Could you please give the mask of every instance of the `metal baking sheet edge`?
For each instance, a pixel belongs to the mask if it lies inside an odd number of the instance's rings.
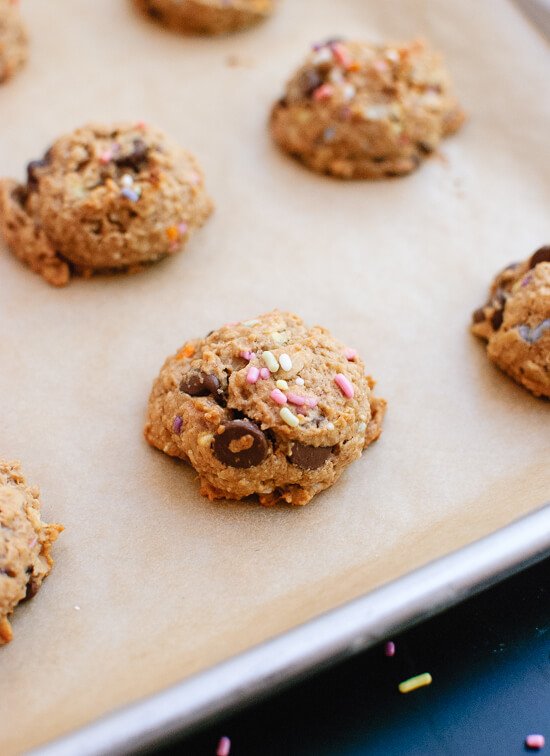
[[[550,502],[543,507],[479,540],[432,562],[386,585],[154,695],[111,713],[84,727],[29,752],[35,756],[94,756],[138,753],[145,748],[165,742],[179,734],[190,731],[213,717],[237,708],[377,643],[388,636],[440,612],[550,554]]]

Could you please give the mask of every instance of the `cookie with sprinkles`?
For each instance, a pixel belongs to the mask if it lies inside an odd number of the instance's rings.
[[[426,156],[435,151],[443,138],[457,131],[464,119],[464,114],[452,92],[449,78],[439,55],[430,51],[422,41],[392,45],[375,45],[338,39],[332,39],[314,46],[304,62],[288,82],[283,97],[276,102],[271,112],[270,129],[275,142],[286,152],[314,171],[344,179],[374,179],[404,175],[414,170]]]
[[[210,35],[217,35],[230,33],[250,27],[264,20],[273,13],[275,5],[275,0],[134,0],[135,4],[151,18],[173,29],[183,32]]]
[[[296,314],[274,311],[248,321],[227,324],[203,338],[187,341],[176,354],[168,358],[154,384],[149,401],[145,437],[152,446],[190,463],[199,475],[201,493],[211,499],[223,498],[236,500],[256,494],[265,506],[283,502],[295,505],[306,505],[313,496],[333,484],[348,465],[359,458],[366,447],[379,437],[386,404],[384,400],[373,395],[374,381],[365,374],[365,365],[355,350],[347,348],[322,327],[307,327]]]
[[[498,274],[492,283],[487,302],[473,313],[471,331],[487,342],[487,355],[493,363],[536,396],[550,398],[550,246],[544,246],[533,253],[526,261],[511,264]]]
[[[53,543],[64,528],[58,524],[46,524],[41,520],[39,492],[37,488],[28,486],[21,472],[19,463],[0,459],[0,645],[12,641],[12,630],[9,617],[18,604],[34,596],[51,570],[53,563],[50,551]]]
[[[195,230],[204,224],[214,206],[205,189],[203,174],[195,158],[158,129],[142,123],[109,125],[87,125],[57,140],[41,159],[32,161],[27,165],[27,180],[23,184],[11,179],[0,180],[0,230],[13,253],[52,285],[62,286],[68,283],[72,275],[88,276],[96,272],[135,271],[181,250]]]
[[[5,81],[12,77],[17,70],[23,65],[27,58],[28,50],[28,42],[26,30],[19,11],[17,0],[0,0],[0,83]]]

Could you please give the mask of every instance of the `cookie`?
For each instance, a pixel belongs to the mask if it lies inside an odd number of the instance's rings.
[[[275,0],[135,0],[136,5],[152,18],[171,28],[184,32],[212,35],[218,35],[234,32],[255,25],[268,17],[274,11]]]
[[[39,491],[37,487],[29,487],[21,473],[19,462],[9,462],[0,459],[0,645],[12,640],[12,629],[8,618],[18,604],[34,596],[51,570],[53,562],[50,552],[51,546],[63,529],[60,524],[45,524],[40,517],[40,506]]]
[[[464,114],[451,91],[449,78],[439,55],[428,50],[424,43],[418,41],[400,45],[375,45],[334,39],[314,46],[304,63],[287,83],[285,95],[272,107],[270,129],[275,142],[286,152],[314,171],[344,179],[374,179],[404,175],[414,170],[427,155],[435,151],[443,138],[455,132],[464,121]]]
[[[26,61],[28,52],[28,43],[26,31],[20,15],[17,0],[0,0],[0,83],[9,79]]]
[[[372,394],[374,382],[365,373],[364,364],[356,353],[333,338],[328,330],[317,326],[310,328],[295,314],[273,311],[252,320],[224,325],[204,338],[189,341],[174,355],[168,358],[154,384],[150,398],[145,433],[148,443],[170,455],[188,461],[199,474],[201,493],[211,499],[224,498],[238,500],[256,493],[263,505],[285,502],[295,505],[306,505],[313,496],[333,484],[349,464],[360,457],[363,450],[379,436],[386,403]]]
[[[550,398],[550,246],[544,246],[523,262],[510,265],[497,275],[491,287],[487,303],[473,313],[471,332],[487,341],[487,353],[490,360],[536,396]]]
[[[88,125],[58,139],[42,158],[28,163],[26,184],[9,179],[0,180],[0,230],[14,254],[51,284],[58,286],[66,285],[73,274],[88,276],[95,272],[134,271],[180,250],[195,230],[203,224],[211,212],[213,205],[205,190],[202,172],[193,156],[181,148],[162,132],[143,123],[106,126]]]

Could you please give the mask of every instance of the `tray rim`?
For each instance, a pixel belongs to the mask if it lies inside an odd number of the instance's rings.
[[[392,633],[399,632],[444,610],[550,555],[550,501],[537,509],[488,535],[426,564],[384,585],[169,687],[110,713],[45,745],[33,749],[27,753],[45,756],[102,756],[135,753],[193,730],[216,717],[236,709],[376,644]]]

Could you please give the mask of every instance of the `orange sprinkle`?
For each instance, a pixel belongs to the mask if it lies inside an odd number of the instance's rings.
[[[180,360],[184,358],[192,357],[195,353],[195,347],[190,343],[186,343],[182,348],[177,354],[176,357],[177,360]]]
[[[177,240],[179,236],[179,232],[177,227],[175,226],[171,226],[166,229],[166,234],[169,240],[173,242]]]
[[[353,61],[347,66],[347,70],[351,72],[356,72],[360,70],[361,68],[361,64],[357,61]]]

